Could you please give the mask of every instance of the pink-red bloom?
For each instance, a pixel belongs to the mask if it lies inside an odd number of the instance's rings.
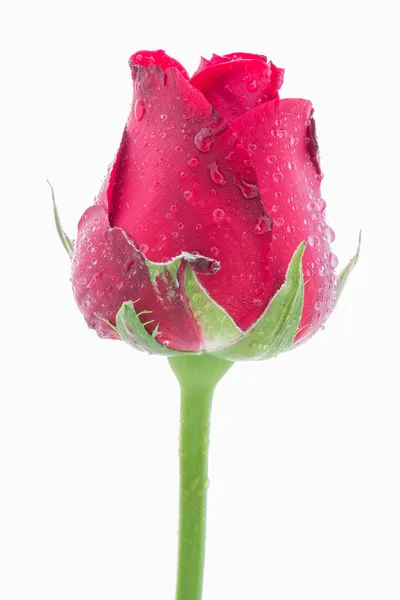
[[[245,332],[255,324],[283,284],[292,257],[301,242],[307,243],[302,263],[305,284],[303,309],[296,341],[307,338],[319,329],[332,309],[338,279],[334,272],[337,260],[329,247],[335,236],[325,221],[325,203],[320,193],[321,174],[312,103],[302,99],[281,99],[279,95],[284,72],[261,55],[239,53],[203,59],[192,78],[177,61],[159,50],[137,52],[130,59],[134,91],[131,109],[118,152],[94,206],[87,209],[80,221],[73,256],[72,280],[76,301],[88,324],[104,337],[118,337],[109,323],[115,324],[116,314],[125,301],[134,301],[136,313],[151,309],[151,323],[144,325],[150,334],[158,324],[157,340],[176,350],[198,351],[206,347],[202,330],[185,292],[184,277],[185,261],[179,266],[172,295],[170,274],[158,279],[156,290],[146,262],[167,263],[185,252],[199,259],[188,264],[204,292],[229,315],[240,331]]]

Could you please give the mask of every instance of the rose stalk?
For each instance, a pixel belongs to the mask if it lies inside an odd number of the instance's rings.
[[[59,235],[72,260],[72,282],[75,299],[89,327],[101,337],[123,340],[136,349],[167,357],[181,387],[180,486],[180,519],[177,600],[201,600],[205,545],[208,443],[211,404],[215,386],[236,360],[263,360],[295,347],[319,330],[331,312],[347,278],[358,259],[358,251],[339,277],[334,273],[338,260],[329,248],[335,236],[325,219],[325,203],[319,190],[322,179],[312,104],[304,99],[279,99],[284,73],[264,56],[244,53],[202,59],[198,70],[190,79],[184,67],[160,50],[136,52],[130,59],[134,91],[131,109],[118,152],[93,206],[88,208],[79,221],[77,238],[73,245],[62,229],[54,202],[55,219]]]

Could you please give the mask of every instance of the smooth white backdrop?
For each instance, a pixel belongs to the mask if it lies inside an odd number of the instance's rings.
[[[179,399],[177,385],[165,360],[137,353],[121,343],[99,340],[84,324],[70,293],[68,259],[55,234],[47,178],[53,183],[65,229],[73,238],[80,213],[92,202],[116,150],[130,105],[131,83],[127,61],[130,53],[142,48],[164,48],[193,71],[201,54],[247,51],[264,53],[287,71],[282,96],[310,98],[314,104],[324,172],[323,192],[328,204],[328,218],[338,237],[334,245],[342,267],[355,251],[359,228],[363,230],[362,258],[325,330],[300,349],[266,363],[237,364],[217,388],[212,418],[208,536],[204,599],[327,600],[399,600],[400,507],[399,325],[399,103],[397,21],[387,2],[258,1],[149,2],[135,1],[15,2],[4,8],[0,28],[2,92],[0,98],[1,191],[1,319],[2,363],[0,414],[0,597],[4,600],[129,600],[171,600],[174,596],[177,516]]]

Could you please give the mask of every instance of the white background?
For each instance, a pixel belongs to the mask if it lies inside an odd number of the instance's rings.
[[[328,203],[328,218],[338,237],[334,245],[342,267],[355,250],[359,228],[363,230],[362,258],[325,330],[299,350],[265,363],[236,365],[218,387],[213,408],[207,555],[204,600],[240,599],[293,600],[397,600],[400,596],[400,467],[399,344],[399,71],[396,59],[397,20],[386,2],[331,1],[249,0],[235,6],[233,0],[193,2],[172,1],[46,2],[9,2],[1,19],[1,102],[0,125],[1,163],[1,342],[3,347],[0,412],[0,593],[1,600],[86,600],[173,600],[176,556],[179,400],[177,384],[165,360],[137,353],[121,343],[100,340],[86,328],[71,296],[68,259],[55,234],[47,178],[54,184],[65,229],[73,238],[80,213],[92,202],[116,150],[130,105],[131,82],[127,59],[137,49],[162,47],[193,71],[201,54],[248,51],[264,53],[287,71],[282,96],[307,97],[314,102],[325,177],[322,190]]]

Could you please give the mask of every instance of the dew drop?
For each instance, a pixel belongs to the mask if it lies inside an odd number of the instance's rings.
[[[183,150],[183,146],[179,145],[178,144],[175,148],[175,151],[180,154],[180,152],[181,154]]]
[[[274,172],[272,177],[273,177],[274,182],[278,182],[277,183],[282,181],[284,176],[282,175],[284,174],[278,171],[277,171],[275,172]]]
[[[267,233],[267,232],[271,231],[272,227],[272,222],[270,218],[266,215],[261,215],[258,219],[257,223],[254,228],[253,231],[255,234],[260,235]]]
[[[209,169],[211,180],[218,185],[224,185],[228,182],[220,171],[218,165],[216,161],[215,161],[209,165]]]
[[[189,190],[185,190],[183,193],[184,198],[187,199],[191,199],[193,197],[193,193]]]
[[[330,226],[327,226],[326,231],[328,242],[331,243],[335,241],[335,234],[333,230]]]
[[[167,115],[168,114],[163,113],[165,114],[161,114],[160,117],[160,119],[164,121],[168,118]]]
[[[243,197],[247,200],[249,200],[254,199],[259,197],[259,189],[257,185],[246,182],[242,177],[240,182],[236,180],[236,184],[239,188],[241,192]]]
[[[225,159],[231,161],[236,160],[237,157],[235,152],[231,151],[226,155]]]
[[[257,149],[257,145],[253,143],[252,143],[248,145],[248,150],[251,152],[255,152]]]
[[[188,161],[188,166],[191,166],[189,167],[194,168],[198,166],[199,162],[199,160],[195,157]]]
[[[149,250],[149,246],[146,244],[142,244],[139,246],[139,250],[143,253],[145,253]]]
[[[203,230],[203,225],[201,224],[197,224],[196,227],[196,231],[200,232],[201,231]]]
[[[283,226],[284,224],[284,218],[280,217],[279,217],[275,219],[274,220],[274,224],[278,226],[279,227]]]
[[[257,82],[256,80],[252,80],[247,86],[248,91],[251,92],[255,92],[257,89]]]
[[[270,165],[271,164],[275,163],[277,159],[276,160],[276,155],[271,154],[273,155],[268,155],[267,157],[267,161]]]
[[[213,133],[211,129],[207,128],[203,128],[195,135],[194,139],[194,143],[198,150],[202,152],[202,153],[206,153],[210,151],[211,146],[214,140],[213,137]]]
[[[218,208],[213,211],[213,217],[216,221],[220,221],[224,219],[225,217],[225,211],[222,209]]]
[[[282,139],[286,136],[286,131],[283,129],[272,129],[271,132],[272,136]]]
[[[142,100],[143,99],[138,98],[135,102],[134,109],[134,115],[137,121],[140,121],[143,117],[145,113],[145,106]]]
[[[311,247],[317,246],[320,244],[320,240],[318,236],[314,235],[310,235],[309,237],[308,235],[308,242]]]
[[[334,269],[338,266],[339,260],[338,262],[338,257],[333,253],[331,253],[330,258],[330,263],[333,269],[334,267]]]

